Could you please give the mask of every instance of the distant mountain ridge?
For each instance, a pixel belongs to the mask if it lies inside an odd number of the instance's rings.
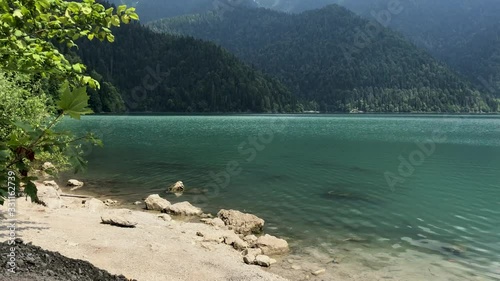
[[[290,88],[295,94],[324,111],[349,111],[354,109],[377,112],[408,112],[413,111],[426,112],[430,111],[465,112],[498,111],[498,101],[487,95],[482,95],[464,79],[436,61],[430,56],[407,42],[398,34],[359,17],[335,4],[318,10],[310,11],[299,14],[289,14],[263,9],[234,9],[219,13],[211,12],[199,15],[192,15],[151,22],[148,26],[158,32],[167,32],[192,36],[220,44],[248,63],[277,78]]]

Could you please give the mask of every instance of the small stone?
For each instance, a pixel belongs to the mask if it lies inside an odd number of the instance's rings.
[[[183,182],[181,181],[177,181],[176,183],[169,188],[169,191],[173,193],[181,193],[183,192],[185,187],[184,186]]]
[[[256,257],[254,255],[248,254],[243,257],[243,261],[247,264],[254,264],[255,260]]]
[[[50,186],[57,190],[58,192],[60,189],[60,188],[57,183],[53,180],[49,181],[43,181],[43,184],[46,186]]]
[[[303,268],[301,266],[297,265],[295,265],[295,264],[291,266],[292,269],[296,270],[300,270]]]
[[[68,179],[67,186],[73,187],[71,188],[71,192],[72,191],[80,188],[84,186],[84,183],[75,179],[70,179],[69,181]]]
[[[259,255],[255,257],[255,264],[256,264],[263,267],[269,267],[271,265],[269,256],[264,255]]]
[[[172,221],[171,215],[170,217],[168,214],[160,214],[159,216],[158,214],[158,218],[159,218],[165,221]]]
[[[326,272],[326,269],[318,269],[320,270],[312,271],[311,273],[316,276],[322,274]]]
[[[131,212],[130,210],[123,209],[121,210],[116,210],[110,211],[106,213],[101,216],[102,223],[122,227],[127,227],[131,228],[136,226],[138,224],[134,220],[130,218]]]
[[[277,263],[277,260],[272,258],[271,257],[270,262],[271,265]]]
[[[43,171],[50,170],[54,170],[56,169],[54,165],[50,162],[45,162],[44,164],[43,162],[42,169]]]
[[[171,203],[165,199],[160,197],[158,194],[151,194],[153,195],[149,195],[145,200],[146,208],[149,210],[164,211],[167,207],[171,205]]]
[[[143,203],[141,201],[137,201],[132,204],[136,205],[140,205]]]

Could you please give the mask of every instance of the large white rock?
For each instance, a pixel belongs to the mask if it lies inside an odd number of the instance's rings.
[[[48,181],[47,179],[47,181],[43,181],[43,184],[46,186],[50,186],[59,191],[60,189],[60,188],[57,183],[53,180]]]
[[[184,202],[176,203],[169,206],[165,209],[166,212],[172,214],[177,215],[192,216],[199,215],[203,214],[201,209],[190,204],[190,203],[186,201]]]
[[[39,201],[47,207],[51,209],[58,209],[62,207],[63,203],[63,202],[60,197],[59,193],[54,187],[45,185],[37,184],[37,194]]]
[[[218,212],[217,216],[227,225],[232,227],[235,232],[241,234],[245,235],[253,233],[258,233],[262,231],[264,224],[264,220],[252,214],[243,213],[239,211],[235,210],[225,210],[223,209]]]
[[[57,168],[50,162],[45,162],[44,164],[43,162],[42,169],[43,171],[50,170],[54,170]]]
[[[67,186],[72,187],[70,190],[72,190],[72,191],[80,188],[84,186],[84,183],[75,179],[70,179],[69,181],[68,179]]]
[[[283,239],[278,238],[274,236],[266,234],[266,235],[259,237],[256,243],[256,246],[261,249],[262,249],[263,254],[268,255],[279,255],[287,253],[289,251],[289,247],[287,241]]]
[[[145,201],[146,207],[149,210],[163,211],[168,207],[172,204],[171,203],[165,199],[160,197],[158,194],[154,194],[148,196]]]
[[[255,261],[254,263],[260,266],[267,267],[269,267],[271,265],[271,261],[270,257],[269,257],[265,255],[258,255],[257,257],[256,255]]]
[[[99,212],[103,210],[107,209],[107,207],[104,202],[100,200],[95,198],[92,198],[85,201],[84,206],[87,209],[91,212]]]
[[[122,227],[134,227],[138,224],[137,223],[132,216],[132,211],[125,209],[120,209],[116,210],[110,210],[106,212],[104,212],[101,216],[102,223]]]
[[[177,181],[176,183],[169,188],[169,191],[173,193],[181,193],[183,192],[185,188],[183,182],[181,181]]]

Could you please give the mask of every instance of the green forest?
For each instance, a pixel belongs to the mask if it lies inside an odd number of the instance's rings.
[[[269,77],[242,63],[233,55],[216,45],[193,38],[159,34],[153,32],[137,24],[131,24],[114,30],[115,40],[112,44],[108,43],[82,41],[78,43],[80,47],[72,57],[78,56],[90,69],[92,77],[102,83],[100,91],[92,91],[90,102],[92,108],[98,112],[142,111],[151,112],[297,112],[302,110],[296,99],[285,86],[275,79]]]
[[[277,78],[304,102],[304,108],[329,112],[344,112],[357,109],[368,112],[485,112],[498,111],[498,100],[488,93],[482,93],[463,77],[436,60],[430,55],[410,43],[397,33],[372,22],[368,21],[337,5],[332,5],[322,9],[310,11],[299,14],[288,14],[265,9],[236,9],[220,13],[213,12],[166,19],[147,24],[153,31],[187,35],[217,43],[228,49],[244,61]]]

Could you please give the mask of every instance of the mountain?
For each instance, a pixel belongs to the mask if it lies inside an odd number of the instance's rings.
[[[293,112],[300,111],[300,106],[287,88],[277,81],[244,64],[233,55],[214,44],[191,38],[169,35],[157,34],[138,24],[129,24],[113,30],[115,37],[115,43],[108,43],[83,40],[78,42],[79,48],[76,53],[88,67],[93,76],[99,80],[106,92],[120,92],[109,96],[118,103],[121,97],[129,111],[177,112]],[[91,102],[94,108],[98,107],[102,102],[96,99],[97,93],[92,93]]]
[[[500,0],[424,0],[414,1],[400,1],[401,12],[390,14],[388,26],[400,32],[416,44],[427,49],[436,57],[466,76],[477,85],[486,86],[482,88],[500,95]],[[379,13],[388,12],[388,2],[384,0],[367,1],[363,0],[342,1],[342,4],[363,16],[373,19],[373,11]]]
[[[199,15],[193,15],[164,19],[147,24],[153,31],[181,34],[212,41],[226,48],[248,63],[277,78],[290,88],[294,93],[313,107],[319,106],[322,111],[348,111],[357,109],[372,112],[473,112],[498,110],[498,101],[487,95],[482,95],[464,79],[434,59],[424,51],[407,42],[402,36],[376,23],[368,21],[337,5],[331,5],[322,9],[296,14],[283,13],[266,9],[235,9],[219,13],[212,12]]]

